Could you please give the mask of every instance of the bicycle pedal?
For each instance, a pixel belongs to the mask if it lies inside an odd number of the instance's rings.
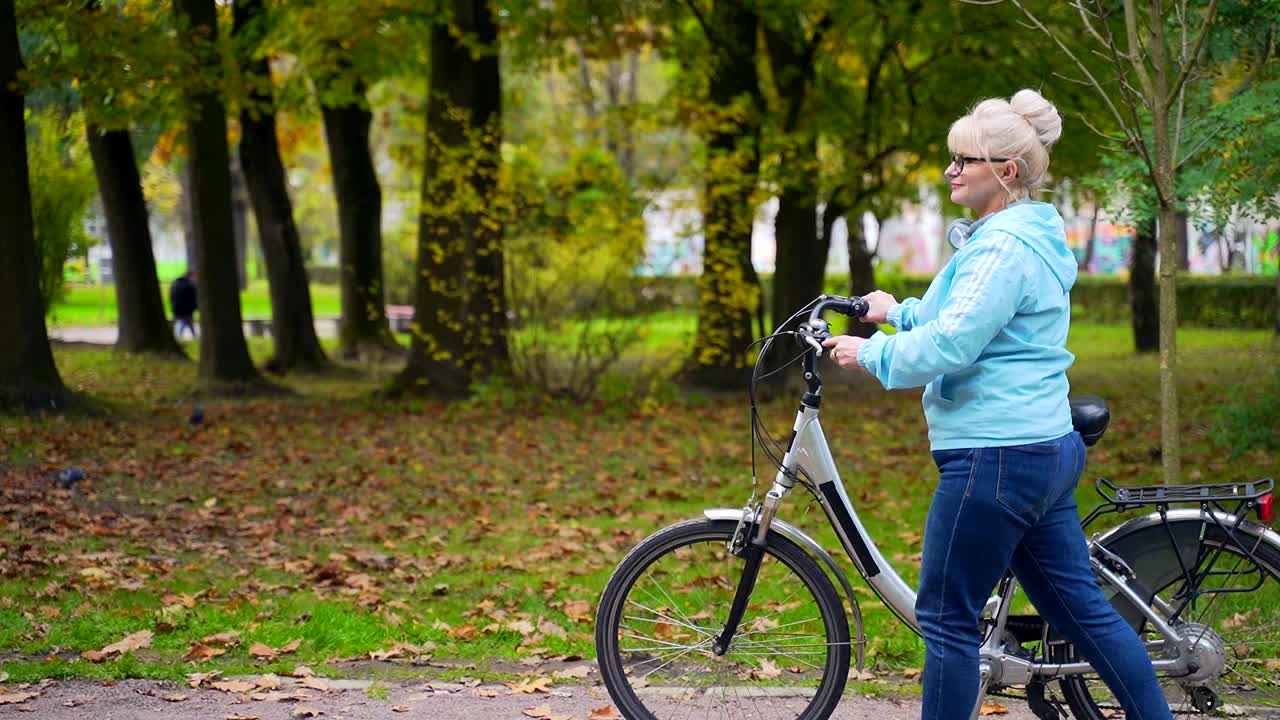
[[[1035,716],[1040,720],[1060,720],[1061,715],[1057,707],[1047,701],[1045,697],[1045,685],[1040,682],[1034,682],[1026,685],[1026,693],[1028,705]]]

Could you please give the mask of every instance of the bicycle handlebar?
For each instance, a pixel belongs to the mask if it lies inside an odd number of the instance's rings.
[[[809,321],[811,326],[815,320],[821,320],[822,313],[829,309],[854,318],[862,318],[869,310],[869,303],[860,296],[851,296],[847,297],[835,295],[822,295],[810,314]]]

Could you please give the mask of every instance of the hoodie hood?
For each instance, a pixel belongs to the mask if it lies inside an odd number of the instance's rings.
[[[975,223],[970,229],[970,240],[984,233],[998,230],[1018,238],[1035,252],[1038,257],[1046,264],[1059,283],[1063,293],[1069,292],[1073,286],[1078,274],[1078,262],[1066,243],[1065,224],[1060,214],[1052,204],[1037,201],[1021,200]]]

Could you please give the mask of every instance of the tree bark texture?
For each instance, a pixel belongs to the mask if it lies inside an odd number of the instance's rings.
[[[817,190],[811,182],[797,178],[785,186],[779,196],[779,204],[775,222],[776,251],[771,303],[772,322],[776,326],[821,293],[827,256],[827,243],[819,235],[819,222],[817,210]],[[816,167],[817,155],[816,136],[809,135],[794,147],[798,167]]]
[[[86,133],[105,216],[113,263],[112,271],[118,310],[118,336],[115,348],[127,352],[148,352],[185,356],[173,333],[165,308],[157,273],[148,221],[148,212],[129,130],[104,130],[89,124]]]
[[[297,225],[294,220],[286,173],[282,162],[269,90],[270,75],[267,59],[252,57],[252,43],[246,43],[243,65],[246,74],[264,85],[253,94],[251,106],[241,112],[240,161],[256,220],[263,259],[267,270],[272,306],[272,333],[274,352],[266,367],[275,372],[286,372],[295,368],[318,370],[328,367],[329,363],[315,330],[312,302]],[[262,17],[262,0],[237,0],[234,7],[234,32],[251,34],[259,31],[251,25]]]
[[[779,207],[775,220],[776,253],[771,302],[771,312],[775,326],[821,293],[829,243],[820,236],[815,178],[818,165],[817,135],[803,113],[814,83],[813,42],[804,33],[791,26],[781,28],[765,25],[764,36],[774,85],[780,102],[776,128],[781,142]]]
[[[239,290],[244,291],[248,286],[248,274],[247,270],[249,247],[249,238],[248,215],[250,202],[247,198],[246,181],[237,155],[232,154],[230,170],[231,184],[233,230],[237,267],[237,282]]]
[[[1095,254],[1097,229],[1100,210],[1100,204],[1095,201],[1089,227],[1089,235],[1086,242],[1086,249],[1084,257],[1081,261],[1078,269],[1082,272],[1089,272],[1092,265]]]
[[[186,103],[192,220],[196,248],[201,344],[199,377],[205,382],[248,383],[261,379],[250,357],[244,337],[239,297],[232,211],[230,168],[226,116],[222,102],[214,92],[203,91],[189,92]],[[217,32],[215,0],[174,0],[177,15],[187,19],[192,37],[185,38],[188,48],[214,42]],[[216,64],[219,60],[210,54],[202,62]]]
[[[865,295],[876,289],[875,272],[873,262],[875,254],[868,250],[865,232],[862,221],[862,212],[856,210],[846,214],[847,240],[849,263],[850,291],[852,295]],[[848,324],[848,334],[869,339],[878,329],[878,325],[851,318]]]
[[[1159,352],[1159,314],[1158,295],[1155,276],[1155,262],[1157,250],[1156,225],[1153,218],[1137,223],[1130,261],[1129,292],[1132,324],[1135,350],[1140,353]]]
[[[0,0],[0,229],[0,331],[0,339],[5,349],[0,354],[0,408],[59,410],[65,407],[71,397],[59,375],[49,343],[39,291],[38,269],[30,193],[24,112],[24,96],[16,85],[23,64],[19,48],[13,0]]]
[[[403,389],[439,396],[465,396],[474,378],[508,371],[509,364],[501,221],[493,215],[500,163],[501,127],[501,81],[498,54],[498,28],[484,0],[453,0],[451,24],[438,23],[432,28],[431,93],[427,103],[426,157],[419,222],[414,334],[406,366],[396,383]]]
[[[1170,136],[1170,108],[1164,100],[1169,97],[1171,75],[1177,72],[1169,58],[1158,17],[1151,28],[1153,36],[1150,48],[1152,59],[1152,93],[1149,104],[1151,110],[1154,182],[1158,201],[1157,225],[1159,234],[1159,311],[1161,419],[1161,437],[1162,479],[1165,484],[1177,484],[1180,479],[1180,422],[1176,382],[1177,276],[1179,265],[1178,233],[1180,214],[1176,192],[1175,148]]]
[[[716,47],[708,101],[712,111],[740,106],[734,116],[721,118],[705,131],[708,161],[703,200],[703,269],[698,281],[696,346],[687,366],[686,380],[696,386],[724,389],[741,389],[751,376],[747,348],[752,339],[752,315],[761,312],[762,299],[758,276],[751,262],[751,239],[755,209],[754,196],[759,165],[760,120],[755,109],[762,106],[755,62],[755,52],[758,18],[751,9],[734,2],[716,2],[708,24],[716,34],[712,39]]]
[[[368,354],[379,355],[400,349],[392,335],[386,315],[383,279],[381,226],[381,192],[369,146],[369,137],[372,112],[356,104],[322,107],[322,116],[331,163],[339,219],[341,281],[341,318],[339,332],[340,353],[343,357],[353,358]]]

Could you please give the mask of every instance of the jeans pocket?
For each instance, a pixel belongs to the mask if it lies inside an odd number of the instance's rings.
[[[996,500],[1008,511],[1029,523],[1034,523],[1047,509],[1053,501],[1059,478],[1062,448],[1056,441],[1000,448],[996,484]]]

